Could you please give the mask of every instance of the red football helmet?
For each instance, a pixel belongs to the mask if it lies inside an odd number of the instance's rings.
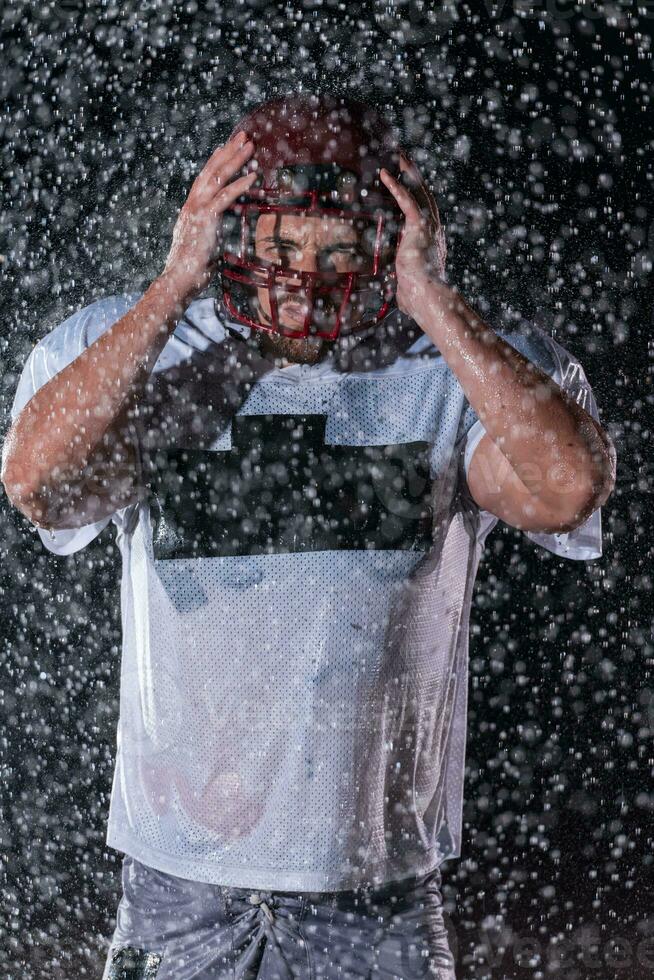
[[[394,262],[404,217],[399,207],[378,176],[382,166],[398,179],[400,148],[387,121],[368,105],[341,97],[306,95],[282,97],[259,105],[238,123],[231,136],[242,130],[252,139],[259,176],[255,184],[224,213],[220,270],[223,303],[230,318],[252,328],[291,337],[315,336],[334,341],[353,308],[357,310],[356,330],[378,323],[394,305],[395,285]],[[283,215],[342,219],[357,230],[356,255],[348,271],[295,269],[277,256],[271,259],[256,253],[256,229],[261,215],[275,215],[274,228],[277,236]],[[285,326],[280,320],[279,297],[296,308],[296,327]]]

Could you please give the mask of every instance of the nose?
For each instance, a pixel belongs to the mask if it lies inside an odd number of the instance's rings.
[[[337,271],[337,267],[334,262],[333,256],[328,253],[323,253],[316,249],[304,249],[300,255],[298,255],[297,260],[292,263],[292,267],[299,271],[315,273],[317,272],[330,273]]]
[[[296,268],[300,271],[307,272],[318,272],[318,258],[316,250],[313,248],[305,247],[298,256],[296,262],[293,263]]]

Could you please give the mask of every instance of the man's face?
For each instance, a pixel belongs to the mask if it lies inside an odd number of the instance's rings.
[[[279,214],[264,214],[258,218],[255,236],[256,256],[266,261],[280,264],[289,270],[338,273],[355,272],[369,265],[369,253],[365,252],[361,233],[351,220],[332,217]],[[334,342],[310,335],[305,338],[290,338],[260,331],[260,343],[264,351],[289,361],[311,363],[318,362]],[[306,291],[284,291],[283,284],[277,295],[279,322],[284,327],[298,331],[302,329],[308,307]],[[344,291],[336,289],[327,297],[316,297],[314,303],[314,326],[327,332],[333,328]],[[344,336],[356,331],[365,311],[364,296],[355,296],[346,311],[340,332]],[[273,322],[268,289],[258,288],[256,297],[257,315],[265,323]]]

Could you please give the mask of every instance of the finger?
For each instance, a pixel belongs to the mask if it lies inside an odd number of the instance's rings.
[[[256,170],[251,172],[239,178],[224,186],[211,202],[211,208],[214,213],[221,213],[252,185],[257,175]]]
[[[206,168],[209,176],[215,176],[221,173],[223,170],[231,165],[233,161],[237,160],[241,161],[240,165],[242,166],[243,161],[249,157],[254,149],[254,145],[251,140],[247,140],[243,143],[238,145],[230,150],[228,154],[222,157],[211,167]]]
[[[209,157],[204,167],[208,167],[233,154],[233,152],[247,141],[247,134],[241,130],[225,143],[218,146]]]
[[[197,175],[193,185],[195,189],[204,185],[209,177],[247,143],[247,135],[244,133],[239,133],[235,138],[220,146],[212,153],[201,170]]]
[[[385,168],[380,169],[380,177],[385,185],[393,195],[408,221],[414,223],[421,225],[425,223],[425,219],[418,206],[413,195],[396,180],[395,180]]]
[[[400,168],[409,178],[415,185],[417,192],[416,196],[424,202],[424,207],[429,213],[431,219],[436,227],[440,227],[440,217],[438,207],[436,201],[418,167],[411,159],[400,153]]]
[[[423,186],[423,193],[427,208],[429,212],[434,228],[439,229],[441,225],[439,210],[435,199],[425,183]]]
[[[414,183],[421,183],[421,176],[416,164],[405,155],[400,153],[400,170],[410,176]]]
[[[228,160],[221,165],[216,172],[204,174],[203,178],[196,191],[199,200],[210,201],[220,189],[226,185],[229,181],[244,165],[254,150],[253,143],[249,142],[242,147]]]
[[[209,175],[209,182],[212,188],[224,186],[244,165],[251,156],[254,151],[254,144],[249,140],[232,156],[218,167],[215,172]]]

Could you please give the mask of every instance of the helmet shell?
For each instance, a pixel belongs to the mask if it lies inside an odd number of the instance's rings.
[[[271,100],[256,107],[237,124],[231,135],[244,131],[255,144],[255,159],[262,175],[264,188],[278,189],[278,171],[288,166],[307,164],[336,164],[344,170],[355,173],[366,187],[375,183],[381,166],[393,174],[399,173],[400,146],[390,123],[372,107],[360,101],[332,96],[302,95]]]
[[[399,178],[401,148],[390,123],[370,105],[348,98],[325,95],[302,95],[277,98],[254,107],[234,128],[232,136],[243,130],[254,143],[254,156],[260,179],[224,214],[233,229],[232,244],[224,246],[221,267],[223,303],[230,317],[250,327],[291,337],[308,337],[317,299],[331,292],[342,298],[335,322],[326,329],[312,332],[331,341],[339,335],[347,305],[359,289],[371,294],[378,287],[373,311],[365,320],[364,327],[380,321],[394,305],[394,261],[383,271],[380,266],[382,243],[389,227],[395,226],[392,245],[393,260],[404,219],[398,204],[378,176],[382,166]],[[252,254],[252,219],[269,212],[332,216],[349,216],[374,225],[375,243],[366,275],[358,272],[334,274],[299,272],[289,279],[289,271],[258,260]],[[301,292],[309,304],[303,329],[291,330],[280,324],[275,295],[281,290]],[[246,299],[247,291],[268,289],[273,320],[266,323],[253,314]]]

